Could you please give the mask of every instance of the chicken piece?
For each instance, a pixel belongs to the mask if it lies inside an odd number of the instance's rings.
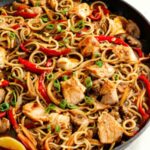
[[[85,124],[83,125],[88,126],[89,122],[88,118],[87,117],[84,112],[78,109],[71,109],[73,110],[69,110],[69,111],[71,115],[71,121],[76,125],[80,125],[78,126]]]
[[[101,101],[103,104],[109,105],[113,105],[119,102],[119,100],[117,92],[116,86],[113,82],[109,81],[105,81],[105,82],[102,87],[100,91],[100,95],[103,95]]]
[[[71,59],[64,57],[62,57],[58,59],[57,64],[58,67],[64,70],[70,70],[76,67],[79,63],[80,62],[76,59],[70,58]]]
[[[98,119],[97,128],[98,126],[98,133],[100,141],[101,142],[104,144],[110,144],[116,142],[120,137],[121,139],[122,133],[123,135],[123,130],[121,126],[111,115],[106,112],[103,112],[99,118]]]
[[[70,124],[70,117],[67,115],[55,113],[51,113],[49,116],[49,120],[52,128],[54,129],[56,125],[58,125],[62,128],[64,129],[65,127],[65,129],[68,128],[69,128]]]
[[[87,19],[85,18],[91,14],[91,13],[89,5],[85,3],[80,3],[82,4],[75,5],[69,12],[69,14],[77,15],[79,17],[83,19]]]
[[[5,65],[6,54],[6,50],[2,47],[0,47],[0,69],[3,69]]]
[[[118,46],[114,46],[116,47],[112,50],[114,54],[118,57],[120,61],[126,62],[130,61],[131,62],[137,62],[138,60],[138,58],[134,52],[131,47],[127,47],[120,45],[116,45]]]
[[[136,23],[131,20],[129,20],[127,25],[126,28],[126,32],[135,38],[139,38],[140,36],[140,30]]]
[[[91,36],[92,37],[87,37],[80,42],[78,46],[81,50],[81,54],[86,57],[87,56],[89,56],[93,54],[94,53],[99,52],[99,43],[96,39],[95,37]]]
[[[86,90],[85,86],[80,83],[79,79],[73,76],[73,77],[68,80],[61,82],[62,89],[64,97],[67,101],[69,104],[77,104],[83,100],[85,96],[84,95],[85,90]]]
[[[43,12],[41,7],[32,7],[31,9],[33,12],[39,14],[37,15],[41,15]]]
[[[55,6],[56,7],[58,3],[57,0],[47,0],[47,4],[54,10],[55,10]]]
[[[46,0],[30,0],[30,4],[31,2],[33,6],[45,6],[46,4]]]
[[[29,118],[33,120],[37,121],[41,122],[39,121],[45,121],[43,122],[48,121],[49,121],[48,116],[48,115],[45,111],[44,107],[38,103],[36,102],[29,102],[31,103],[27,103],[27,104],[23,106],[23,113],[29,117]]]
[[[2,103],[4,99],[6,93],[4,89],[1,88],[0,91],[0,103]]]
[[[110,35],[114,36],[115,35],[121,34],[127,32],[123,29],[123,25],[122,22],[119,17],[115,17],[112,21],[110,18],[110,23],[112,27],[110,33]]]
[[[0,119],[0,133],[4,133],[10,128],[10,124],[9,120],[3,117],[4,118]]]
[[[98,78],[103,78],[107,77],[108,78],[112,77],[115,71],[114,67],[106,63],[103,63],[102,67],[100,67],[97,65],[92,65],[85,68],[90,71],[91,75]]]

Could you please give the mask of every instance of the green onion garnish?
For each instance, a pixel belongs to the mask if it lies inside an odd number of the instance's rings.
[[[50,131],[51,131],[51,126],[49,125],[47,125],[47,130]]]
[[[91,77],[87,77],[85,80],[85,84],[87,88],[91,88],[93,84]]]
[[[100,57],[100,52],[99,54],[98,52],[94,54],[94,56],[95,58]]]
[[[55,110],[55,105],[53,104],[49,104],[45,111],[47,113],[49,113],[53,110]]]
[[[59,24],[58,26],[57,24],[57,32],[62,32],[63,31],[62,27],[63,26]]]
[[[114,78],[116,82],[119,78],[119,75],[117,74],[116,75],[115,73]]]
[[[59,105],[61,107],[59,108],[65,109],[66,108],[68,104],[66,100],[62,100]]]
[[[96,61],[95,64],[99,67],[101,68],[103,66],[103,62],[101,61]]]
[[[72,104],[68,104],[67,107],[70,109],[77,109],[78,107],[76,105]]]
[[[0,104],[0,111],[3,112],[7,111],[8,110],[10,106],[9,103],[3,102],[5,103]]]
[[[67,7],[66,9],[65,7],[64,9],[60,11],[63,15],[67,15],[66,14],[68,11]]]
[[[92,97],[86,96],[85,96],[85,103],[87,104],[91,104],[95,101],[94,100]]]
[[[13,99],[12,97],[11,104],[12,106],[16,106],[17,96],[15,92],[13,90],[12,95],[13,93]]]
[[[54,28],[54,25],[52,24],[50,24],[46,26],[46,29],[51,30],[55,29]]]
[[[55,132],[60,132],[61,129],[59,125],[56,125],[55,130]]]
[[[46,78],[49,82],[54,76],[54,74],[52,73],[48,74],[47,74]]]
[[[83,20],[81,20],[77,23],[77,27],[80,29],[84,28],[85,26],[85,24]]]
[[[62,78],[63,82],[64,81],[68,80],[68,76],[66,75],[65,74]]]
[[[16,35],[14,32],[10,32],[9,35],[10,38],[13,39],[17,36]]]
[[[59,80],[55,80],[54,82],[54,86],[57,91],[60,92],[61,87],[60,84]]]
[[[41,17],[42,21],[45,23],[47,23],[49,21],[48,17],[43,17],[45,16]]]

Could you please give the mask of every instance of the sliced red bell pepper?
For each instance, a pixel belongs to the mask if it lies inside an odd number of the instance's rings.
[[[100,42],[107,41],[111,43],[117,44],[125,46],[128,46],[128,44],[121,39],[119,38],[113,37],[115,36],[109,36],[101,35],[99,36],[95,36],[96,39]]]
[[[49,104],[51,101],[48,95],[47,96],[47,92],[44,84],[45,74],[46,73],[44,73],[40,75],[38,86],[38,90],[40,93],[42,97],[43,97],[47,104]]]
[[[46,48],[42,47],[40,47],[40,50],[43,52],[48,56],[56,56],[67,55],[70,51],[71,53],[71,49],[67,48],[64,49],[59,51]]]
[[[49,60],[47,61],[45,66],[48,67],[50,67],[52,64],[52,60],[51,59],[47,59]]]
[[[150,101],[150,82],[146,76],[142,74],[142,75],[139,76],[138,79],[144,82],[146,89],[149,99]]]
[[[8,116],[9,119],[11,124],[15,130],[18,129],[19,126],[14,116],[13,112],[13,108],[11,106],[10,108],[7,112]]]
[[[58,41],[59,41],[63,39],[64,38],[60,35],[57,35],[53,38]]]
[[[17,24],[11,27],[11,28],[15,30],[17,30],[17,29],[21,27],[19,26],[21,25]]]
[[[23,11],[17,11],[13,14],[16,16],[21,16],[26,19],[35,18],[38,14],[33,12],[33,13],[25,11],[26,10],[21,10]]]
[[[101,15],[98,8],[95,8],[92,13],[89,17],[91,20],[96,21],[100,20],[101,19]]]
[[[141,49],[139,48],[133,48],[133,50],[137,53],[140,58],[143,57],[143,53]]]
[[[8,86],[9,85],[9,81],[5,80],[1,80],[3,81],[0,81],[0,87],[2,87],[3,88]]]
[[[0,112],[0,118],[4,117],[6,114],[6,112]]]
[[[102,4],[101,8],[103,11],[104,15],[106,15],[110,13],[110,11],[103,5]]]
[[[21,43],[20,47],[21,49],[22,50],[27,53],[30,53],[30,51],[26,48],[24,43]]]
[[[149,118],[149,114],[145,112],[145,110],[143,108],[141,102],[138,109],[143,119],[143,122],[147,121]]]
[[[24,64],[25,69],[26,69],[32,72],[39,74],[41,74],[46,71],[50,71],[49,70],[45,70],[40,68],[33,63],[32,63],[27,60],[20,57],[18,58],[19,64],[20,62],[23,66]]]

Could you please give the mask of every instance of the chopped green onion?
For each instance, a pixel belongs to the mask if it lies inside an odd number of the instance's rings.
[[[41,17],[42,21],[45,23],[47,23],[49,21],[48,17],[43,17],[45,16]]]
[[[61,89],[59,80],[55,80],[54,82],[54,86],[57,91],[60,92],[60,88]]]
[[[56,125],[55,130],[55,132],[60,132],[61,129],[59,125]]]
[[[77,23],[77,27],[80,29],[84,28],[85,26],[85,24],[83,20],[81,20]]]
[[[85,96],[85,103],[87,104],[91,104],[95,101],[94,100],[92,97],[86,96]]]
[[[59,105],[61,107],[59,108],[65,109],[66,108],[68,104],[66,100],[65,99],[61,101]]]
[[[54,25],[52,24],[50,24],[46,26],[46,29],[51,30],[55,29],[54,28]]]
[[[47,125],[47,130],[50,131],[51,131],[51,126],[49,125]]]
[[[91,88],[93,84],[91,77],[87,77],[85,80],[85,84],[87,88]]]
[[[63,42],[58,42],[59,46],[61,47],[65,45]]]
[[[96,61],[95,64],[99,67],[101,68],[103,66],[103,62],[101,61]]]
[[[10,38],[13,39],[17,36],[16,35],[14,32],[10,32],[9,35]]]
[[[64,9],[60,11],[63,15],[66,15],[68,11],[67,7],[66,9],[65,7]]]
[[[63,82],[64,81],[68,80],[68,76],[66,75],[65,74],[62,78]]]
[[[119,78],[119,75],[117,74],[116,75],[115,73],[114,78],[116,82]]]
[[[13,99],[12,97],[11,104],[12,106],[16,106],[17,96],[14,90],[12,93],[13,95]]]
[[[9,103],[3,102],[5,103],[0,104],[0,111],[3,112],[7,111],[8,110],[10,106]]]
[[[46,78],[49,82],[54,76],[54,75],[55,74],[51,73],[47,75]]]
[[[4,20],[0,19],[0,23],[4,22],[2,21]]]
[[[53,104],[49,104],[45,111],[47,113],[49,113],[53,110],[55,110],[55,105]]]
[[[63,31],[62,26],[63,25],[57,25],[57,32],[62,32]]]
[[[70,109],[77,109],[78,107],[76,105],[72,104],[67,104],[67,107]]]

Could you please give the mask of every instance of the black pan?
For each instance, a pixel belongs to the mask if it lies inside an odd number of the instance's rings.
[[[138,11],[127,3],[121,0],[103,0],[111,11],[112,12],[116,14],[121,15],[136,22],[139,27],[141,32],[141,36],[140,41],[142,42],[143,48],[144,53],[150,53],[150,22]],[[122,150],[126,148],[142,134],[150,125],[150,121],[148,121],[146,125],[142,128],[138,134],[137,134],[132,138],[123,144],[115,148],[115,150]],[[8,4],[14,1],[15,0],[2,0],[2,2],[0,2],[0,6]],[[83,0],[81,1],[89,3],[95,1],[97,0]],[[150,62],[149,63],[150,65]]]

